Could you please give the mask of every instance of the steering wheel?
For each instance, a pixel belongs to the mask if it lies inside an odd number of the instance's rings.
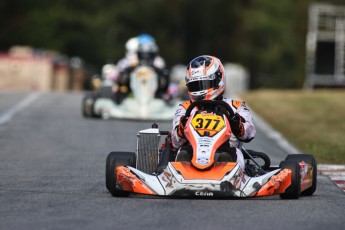
[[[226,116],[229,121],[232,119],[230,118],[234,116],[234,113],[229,104],[223,101],[204,100],[197,100],[199,101],[195,101],[192,103],[191,104],[186,111],[185,116],[188,119],[190,116],[191,111],[197,106],[201,106],[200,107],[204,106],[208,106],[219,107],[220,111]]]

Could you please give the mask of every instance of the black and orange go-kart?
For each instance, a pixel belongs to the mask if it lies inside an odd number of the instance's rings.
[[[257,152],[241,148],[246,161],[246,167],[243,171],[236,162],[221,162],[217,149],[223,143],[228,140],[231,134],[231,129],[229,121],[233,113],[228,104],[224,102],[197,101],[192,104],[186,112],[188,118],[184,132],[193,150],[193,156],[190,162],[183,161],[175,162],[176,151],[172,149],[170,132],[160,131],[155,124],[149,129],[139,131],[137,141],[137,152],[111,152],[108,156],[106,162],[106,187],[113,196],[127,196],[131,193],[145,194],[158,196],[181,197],[215,197],[223,198],[230,197],[234,198],[257,197],[279,194],[282,199],[296,199],[301,196],[310,196],[315,192],[317,183],[317,165],[313,156],[308,154],[302,154],[288,155],[285,160],[281,162],[279,166],[270,166],[270,159],[265,153]],[[167,135],[160,148],[161,135]],[[192,113],[192,109],[198,105],[198,110]]]

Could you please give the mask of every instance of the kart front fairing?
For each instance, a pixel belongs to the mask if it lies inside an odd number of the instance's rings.
[[[172,119],[178,106],[178,102],[167,103],[162,99],[155,97],[155,94],[158,89],[158,76],[154,69],[149,66],[141,65],[136,67],[130,75],[130,83],[131,95],[124,99],[121,104],[117,104],[112,100],[108,98],[98,98],[95,103],[94,108],[94,113],[104,118],[123,118],[132,119],[155,120],[168,120]]]
[[[220,101],[196,101],[191,104],[185,113],[188,118],[185,127],[184,132],[193,150],[193,156],[190,161],[179,157],[179,153],[172,149],[170,132],[159,130],[156,124],[151,129],[141,130],[137,136],[137,149],[136,153],[111,152],[107,159],[107,188],[114,196],[127,195],[131,192],[136,193],[161,196],[184,197],[231,197],[235,198],[258,197],[279,194],[284,199],[296,199],[301,195],[312,195],[316,188],[316,162],[312,155],[304,154],[297,156],[290,155],[276,167],[270,167],[269,162],[265,169],[257,163],[251,154],[242,147],[241,152],[247,154],[247,162],[244,168],[232,159],[225,158],[221,159],[216,155],[219,143],[223,143],[230,137],[231,127],[229,122],[232,110],[226,102]],[[201,109],[192,113],[193,106],[210,106],[217,105],[213,110],[205,110]],[[167,135],[162,146],[158,151],[160,135]]]
[[[124,118],[128,119],[149,120],[168,120],[172,119],[175,112],[178,106],[178,102],[171,104],[167,104],[164,100],[160,99],[153,98],[147,103],[140,103],[134,98],[126,98],[121,104],[117,104],[112,100],[108,98],[97,98],[94,107],[95,114],[99,115],[104,118]]]
[[[192,166],[190,162],[170,162],[165,170],[161,173],[157,175],[147,174],[129,166],[121,166],[117,167],[117,189],[123,190],[136,193],[161,196],[196,197],[233,197],[238,198],[264,196],[283,193],[287,187],[291,184],[291,170],[287,169],[277,169],[257,177],[249,177],[243,172],[237,163],[231,162],[224,162],[216,163],[212,169],[205,171],[201,171]]]

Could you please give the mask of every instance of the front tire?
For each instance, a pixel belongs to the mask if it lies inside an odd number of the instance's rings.
[[[298,162],[289,160],[286,160],[281,162],[279,167],[283,170],[284,169],[289,169],[292,171],[291,178],[291,185],[288,187],[286,189],[280,196],[282,199],[298,199],[300,195],[300,184],[301,180],[300,175],[300,168]]]
[[[111,194],[115,197],[124,197],[129,196],[130,192],[122,190],[116,188],[117,182],[116,168],[119,166],[130,166],[135,167],[136,163],[136,156],[134,152],[112,152],[107,156],[106,163],[106,170],[105,174],[106,178],[106,187]]]
[[[309,154],[294,154],[292,155],[288,155],[286,159],[287,160],[289,160],[299,162],[303,161],[308,164],[312,166],[313,170],[312,171],[312,186],[302,192],[301,191],[301,195],[306,196],[311,196],[316,191],[317,183],[317,164],[316,160],[313,155]]]

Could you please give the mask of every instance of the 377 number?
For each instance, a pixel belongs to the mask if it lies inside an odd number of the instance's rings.
[[[200,128],[207,129],[210,127],[211,123],[214,123],[213,127],[210,129],[215,130],[216,130],[218,125],[219,125],[220,121],[221,120],[212,119],[208,118],[202,119],[204,118],[198,118],[195,120],[197,124],[195,127],[195,128],[202,129]]]

